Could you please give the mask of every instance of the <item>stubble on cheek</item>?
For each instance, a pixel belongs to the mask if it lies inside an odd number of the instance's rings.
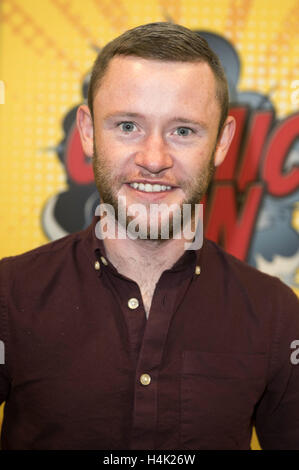
[[[112,205],[114,208],[117,203],[117,183],[119,179],[115,171],[115,167],[108,163],[103,153],[97,151],[96,146],[94,141],[94,152],[92,161],[95,183],[101,199],[101,202]],[[119,182],[119,187],[121,184]]]
[[[215,172],[214,157],[214,152],[213,152],[206,167],[198,171],[199,172],[187,181],[182,181],[181,187],[186,196],[182,204],[189,204],[193,206],[201,201],[206,192]]]

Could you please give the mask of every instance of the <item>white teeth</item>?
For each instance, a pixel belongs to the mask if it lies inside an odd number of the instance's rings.
[[[144,188],[146,192],[152,192],[153,188],[153,187],[152,185],[147,183]]]
[[[134,182],[135,183],[130,183],[130,186],[141,191],[148,192],[158,192],[172,189],[171,186],[162,185],[158,184],[154,184],[146,183],[146,184]]]

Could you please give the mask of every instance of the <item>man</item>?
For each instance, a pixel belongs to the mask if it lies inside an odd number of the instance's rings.
[[[291,359],[292,345],[299,336],[299,317],[298,300],[291,290],[277,279],[261,273],[227,254],[215,244],[207,240],[197,249],[186,249],[187,236],[177,237],[175,223],[184,204],[195,207],[205,192],[214,170],[224,159],[234,134],[235,122],[228,114],[228,98],[226,81],[218,59],[199,35],[181,26],[165,23],[155,23],[130,30],[107,45],[98,56],[91,76],[88,105],[79,106],[77,120],[85,155],[92,157],[96,182],[102,203],[111,208],[110,214],[97,213],[91,227],[19,256],[3,259],[0,265],[0,339],[5,343],[5,364],[0,366],[0,401],[6,401],[2,434],[2,448],[10,449],[249,449],[253,424],[264,449],[299,449],[299,367]],[[141,234],[137,239],[130,228],[136,205],[144,210],[140,220]],[[156,204],[165,204],[157,219],[157,237],[152,237],[152,206]],[[117,236],[103,236],[112,219]],[[119,208],[127,216],[120,222]],[[192,222],[201,224],[192,211]],[[172,205],[177,209],[172,213],[166,210]],[[169,238],[162,236],[169,227]],[[100,224],[107,215],[106,226]]]

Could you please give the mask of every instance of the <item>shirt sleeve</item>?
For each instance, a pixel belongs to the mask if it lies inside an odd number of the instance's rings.
[[[10,382],[7,363],[8,327],[7,308],[5,290],[5,280],[7,276],[5,274],[5,264],[2,259],[0,262],[0,404],[4,402],[8,397],[10,386]]]
[[[272,305],[271,320],[273,335],[267,385],[264,393],[256,408],[255,421],[256,432],[261,446],[263,450],[299,450],[299,300],[292,290],[278,280],[277,290],[272,293]]]

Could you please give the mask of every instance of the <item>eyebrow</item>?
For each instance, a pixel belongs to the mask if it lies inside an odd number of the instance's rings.
[[[132,112],[127,112],[119,111],[121,112],[116,111],[116,112],[106,114],[104,117],[104,120],[108,120],[112,118],[119,118],[123,117],[123,118],[127,117],[138,118],[143,118],[143,116],[141,114]]]
[[[137,118],[146,119],[143,115],[139,113],[133,112],[115,111],[117,112],[109,113],[104,116],[104,120],[108,120],[114,118]],[[205,130],[209,127],[208,126],[204,121],[199,121],[182,117],[178,116],[176,116],[170,120],[174,123],[178,123],[191,124],[197,126]]]
[[[174,122],[178,122],[187,124],[191,124],[197,126],[198,126],[204,129],[207,129],[208,127],[207,123],[206,123],[203,121],[199,121],[186,118],[185,118],[178,116],[179,117],[175,117],[171,120]]]

